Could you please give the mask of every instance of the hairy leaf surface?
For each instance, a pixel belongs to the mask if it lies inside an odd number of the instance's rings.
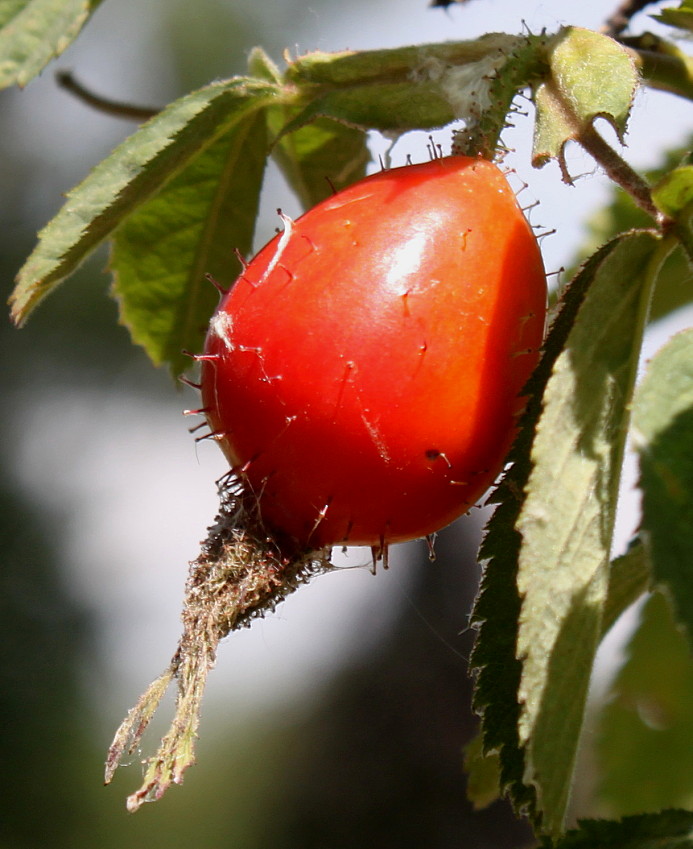
[[[295,60],[287,69],[287,81],[300,85],[308,101],[306,106],[287,127],[292,130],[317,117],[328,117],[365,129],[377,129],[390,133],[398,133],[413,129],[432,129],[460,119],[473,126],[484,112],[496,108],[491,96],[493,82],[517,49],[527,45],[528,38],[501,34],[491,34],[474,41],[437,45],[425,45],[387,50],[337,54],[313,53]]]
[[[625,235],[606,246],[590,260],[568,290],[562,308],[545,344],[545,355],[527,390],[536,394],[528,407],[526,424],[513,451],[514,464],[500,491],[504,499],[491,520],[481,556],[490,558],[474,614],[481,627],[472,662],[480,668],[476,704],[484,713],[485,750],[500,749],[503,785],[508,786],[517,807],[533,810],[535,822],[551,834],[561,833],[592,663],[602,629],[602,613],[607,598],[611,536],[631,397],[649,293],[660,262],[659,239],[649,232]],[[537,435],[531,445],[531,422],[539,418]]]
[[[624,47],[607,37],[586,29],[568,27],[550,39],[547,46],[549,72],[534,93],[537,110],[533,156],[534,165],[541,166],[554,157],[563,162],[563,151],[567,142],[574,139],[598,117],[606,118],[622,139],[638,82],[638,77],[634,62]],[[608,79],[609,85],[603,83]]]
[[[632,395],[651,288],[658,264],[654,258],[659,239],[649,232],[623,236],[595,274],[543,396],[543,409],[531,454],[533,467],[524,504],[516,526],[522,537],[517,582],[522,601],[517,646],[522,672],[518,693],[520,704],[519,739],[526,749],[524,781],[536,787],[545,830],[557,834],[562,829],[593,660],[602,630],[602,614],[606,601],[614,519]]]
[[[481,588],[471,620],[480,628],[470,664],[477,674],[474,705],[481,714],[485,753],[499,752],[502,788],[508,792],[516,810],[526,810],[535,821],[541,816],[537,812],[534,786],[524,784],[524,751],[519,742],[518,729],[519,714],[518,691],[522,669],[516,651],[521,600],[517,591],[518,562],[522,539],[515,526],[520,513],[531,468],[530,459],[533,432],[542,409],[541,396],[551,376],[555,361],[562,351],[588,288],[601,267],[619,243],[617,239],[604,247],[591,258],[566,291],[558,314],[545,341],[542,358],[527,387],[528,403],[518,436],[508,458],[513,462],[493,498],[499,504],[490,520],[480,553],[481,558],[488,561],[482,577]]]

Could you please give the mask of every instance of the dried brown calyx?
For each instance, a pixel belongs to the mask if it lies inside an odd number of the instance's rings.
[[[330,549],[287,554],[261,524],[254,509],[231,482],[220,486],[221,507],[197,558],[190,565],[182,613],[183,633],[169,667],[146,690],[121,724],[108,751],[104,782],[110,782],[119,764],[138,750],[141,738],[171,682],[176,678],[178,691],[174,718],[155,755],[145,760],[145,772],[142,786],[127,799],[128,811],[135,812],[143,802],[158,800],[172,783],[181,784],[185,770],[195,762],[194,749],[207,674],[214,665],[219,642],[232,631],[248,626],[252,620],[272,611],[281,600],[315,575],[331,570]]]

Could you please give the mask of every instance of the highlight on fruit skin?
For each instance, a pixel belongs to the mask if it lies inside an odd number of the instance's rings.
[[[367,544],[382,553],[392,543],[432,534],[471,508],[498,476],[514,435],[523,387],[537,361],[545,324],[546,278],[537,241],[499,167],[484,159],[454,156],[376,173],[327,199],[294,221],[284,217],[284,229],[249,262],[212,317],[201,362],[202,408],[248,504],[268,530],[290,550],[318,549],[335,544]]]

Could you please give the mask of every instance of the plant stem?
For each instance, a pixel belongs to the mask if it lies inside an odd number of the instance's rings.
[[[629,26],[631,18],[638,12],[657,0],[624,0],[617,8],[607,20],[601,31],[608,36],[615,38]]]
[[[590,123],[579,131],[576,140],[598,163],[609,177],[629,194],[642,209],[655,219],[660,226],[664,223],[664,216],[653,203],[649,187],[645,181],[603,138]]]
[[[77,81],[70,71],[61,71],[56,74],[56,80],[59,86],[65,89],[83,102],[97,110],[116,117],[142,122],[154,117],[160,110],[153,108],[134,105],[107,99],[92,92]]]

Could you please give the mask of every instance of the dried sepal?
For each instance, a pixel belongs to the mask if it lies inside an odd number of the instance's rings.
[[[145,802],[159,799],[172,783],[181,784],[185,770],[195,762],[195,745],[206,678],[215,661],[218,643],[232,631],[248,626],[252,620],[274,609],[279,602],[313,576],[331,570],[330,550],[287,553],[280,544],[263,526],[248,496],[239,495],[232,482],[227,481],[220,489],[221,503],[220,510],[197,557],[190,565],[182,614],[183,634],[169,666],[148,688],[122,722],[109,749],[106,762],[105,781],[109,784],[120,761],[138,751],[141,738],[170,683],[176,678],[178,691],[174,718],[155,755],[146,759],[143,783],[127,800],[128,811],[134,812]]]

